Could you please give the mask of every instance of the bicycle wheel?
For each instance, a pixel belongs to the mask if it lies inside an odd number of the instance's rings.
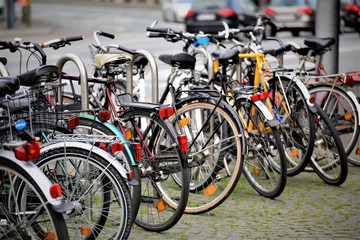
[[[356,99],[355,95],[353,95],[353,98],[350,97],[347,90],[341,87],[336,86],[324,85],[316,85],[309,87],[309,91],[311,95],[328,116],[330,120],[333,124],[339,135],[345,150],[346,156],[353,156],[349,158],[348,157],[348,161],[360,167],[360,160],[358,157],[356,158],[354,153],[352,153],[356,144],[359,144],[360,126],[359,113],[360,109],[357,108],[358,104],[355,103]]]
[[[141,189],[141,185],[139,168],[135,165],[134,165],[130,159],[129,152],[125,150],[116,153],[116,157],[122,164],[125,168],[131,170],[133,173],[133,179],[138,181],[139,185],[129,185],[129,188],[132,200],[132,215],[133,221],[136,216],[139,208],[140,203]],[[76,132],[80,132],[89,134],[94,135],[105,135],[109,136],[116,135],[113,131],[102,123],[98,122],[94,120],[84,118],[80,118],[80,124],[76,128]]]
[[[345,182],[348,172],[348,168],[345,151],[342,144],[341,140],[334,126],[326,113],[316,104],[316,106],[318,109],[316,121],[318,122],[315,126],[316,131],[315,134],[315,144],[312,156],[310,161],[310,165],[322,180],[331,185],[340,185]]]
[[[53,148],[44,153],[36,162],[37,166],[46,174],[51,181],[55,181],[61,185],[65,200],[75,205],[75,209],[66,213],[69,232],[71,239],[125,239],[129,236],[131,228],[131,199],[126,185],[121,176],[111,164],[99,155],[84,149],[66,146],[68,147]]]
[[[241,134],[236,122],[230,114],[222,108],[210,102],[200,101],[202,102],[192,102],[178,109],[177,112],[180,119],[176,120],[174,116],[171,120],[176,123],[179,121],[188,138],[189,148],[188,160],[190,169],[190,189],[189,198],[185,213],[194,214],[198,214],[207,212],[217,207],[228,198],[235,187],[240,177],[243,159]]]
[[[242,117],[244,122],[246,122],[246,126],[248,137],[247,141],[248,149],[248,153],[245,157],[243,169],[243,172],[246,178],[253,188],[261,195],[270,198],[275,198],[282,194],[285,187],[287,178],[287,163],[283,144],[280,137],[281,131],[278,129],[280,125],[273,126],[269,123],[260,109],[249,100],[242,98],[238,98],[236,101],[236,107]]]
[[[139,164],[141,175],[141,198],[139,210],[135,222],[137,225],[148,231],[153,231],[158,232],[168,230],[179,221],[183,213],[187,203],[189,194],[189,170],[186,159],[180,152],[177,142],[177,136],[176,131],[169,121],[160,119],[153,111],[131,109],[120,116],[125,126],[126,135],[130,141],[140,143],[142,147],[142,159]]]
[[[268,80],[269,86],[269,95],[276,110],[276,114],[281,120],[281,130],[287,162],[287,172],[288,176],[294,176],[303,171],[308,164],[314,147],[315,131],[314,115],[309,108],[304,95],[299,87],[289,78],[281,76],[280,78],[276,77]]]
[[[0,239],[69,239],[68,232],[64,218],[62,214],[53,210],[51,206],[48,202],[41,189],[33,179],[36,176],[31,176],[25,171],[7,159],[0,158],[0,187],[1,191],[0,196],[0,218],[2,222],[0,229]]]

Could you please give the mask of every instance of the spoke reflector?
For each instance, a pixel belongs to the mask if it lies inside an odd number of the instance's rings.
[[[209,196],[213,195],[216,191],[218,187],[216,186],[218,185],[212,184],[205,188],[204,193],[205,196]]]
[[[55,240],[56,238],[56,234],[53,232],[49,232],[45,233],[45,239],[50,240]]]
[[[165,205],[162,200],[158,201],[156,204],[156,208],[158,212],[161,212],[165,210],[166,209]]]
[[[85,236],[90,234],[91,232],[91,228],[81,228],[81,234]]]
[[[346,114],[345,112],[344,118],[346,121],[350,121],[351,120],[353,116],[351,112],[347,112]]]

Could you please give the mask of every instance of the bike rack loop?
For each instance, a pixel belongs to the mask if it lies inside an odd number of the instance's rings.
[[[135,51],[137,54],[133,56],[131,63],[127,66],[127,72],[131,73],[133,68],[133,64],[134,64],[136,58],[142,55],[142,56],[146,57],[150,65],[151,70],[152,84],[151,88],[152,92],[152,102],[156,104],[159,100],[158,95],[159,90],[158,87],[158,70],[156,62],[154,58],[151,53],[145,50],[140,49]],[[132,74],[126,74],[126,90],[129,94],[133,92],[133,78]]]
[[[61,74],[62,74],[62,70],[66,62],[71,61],[76,65],[79,71],[79,75],[81,92],[81,105],[82,109],[89,109],[88,85],[87,76],[87,71],[85,66],[82,60],[77,56],[73,54],[64,54],[57,62],[57,66],[59,70],[60,74]],[[58,101],[61,102],[62,98],[62,96],[61,91],[58,91]],[[61,75],[60,75],[59,84],[61,84]]]

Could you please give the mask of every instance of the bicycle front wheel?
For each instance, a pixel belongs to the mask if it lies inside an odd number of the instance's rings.
[[[315,144],[313,153],[310,162],[310,164],[319,177],[327,183],[331,185],[340,185],[345,182],[348,172],[348,168],[346,156],[341,140],[334,126],[326,113],[316,104],[317,110],[317,123],[315,126],[316,130],[315,135]]]
[[[245,123],[248,136],[248,153],[245,157],[243,171],[246,178],[252,187],[262,196],[270,198],[275,198],[282,194],[285,187],[287,178],[287,162],[283,145],[280,137],[281,131],[278,129],[281,125],[274,126],[270,125],[262,111],[257,106],[247,99],[239,98],[236,102],[236,107]]]
[[[192,214],[198,214],[207,212],[215,208],[227,199],[235,187],[240,177],[243,159],[241,133],[237,124],[233,118],[227,111],[212,103],[203,101],[204,102],[192,102],[178,109],[177,112],[180,119],[172,119],[175,125],[179,122],[181,127],[187,136],[189,144],[189,149],[188,160],[191,171],[190,190],[188,203],[185,212]]]
[[[37,165],[48,177],[52,181],[59,183],[62,187],[63,195],[66,201],[76,206],[72,211],[66,213],[69,232],[71,239],[125,239],[129,236],[131,228],[131,199],[127,186],[118,171],[107,161],[97,154],[79,148],[71,147],[60,147],[51,149],[44,153],[37,161]]]
[[[189,168],[185,156],[180,151],[177,141],[177,133],[173,125],[167,120],[160,119],[154,111],[131,109],[119,116],[124,124],[126,135],[130,142],[140,143],[142,148],[142,159],[138,164],[141,174],[141,198],[139,210],[134,222],[147,231],[153,231],[158,232],[167,230],[174,226],[180,219],[184,212],[188,200],[189,192]]]
[[[68,231],[66,225],[63,215],[52,209],[41,189],[33,179],[35,176],[31,176],[25,171],[7,159],[0,158],[0,217],[2,221],[0,229],[0,239],[56,239],[60,240],[65,239],[69,239]]]

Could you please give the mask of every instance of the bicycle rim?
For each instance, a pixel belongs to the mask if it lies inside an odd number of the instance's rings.
[[[39,186],[35,182],[29,174],[18,168],[5,159],[0,159],[2,163],[0,167],[0,172],[1,180],[0,187],[1,191],[0,196],[0,217],[2,220],[0,231],[0,239],[44,239],[47,237],[50,239],[69,239],[65,221],[62,214],[53,210],[47,202],[47,200],[41,191]],[[11,218],[16,220],[12,222]]]
[[[224,110],[208,102],[192,102],[177,110],[181,127],[186,134],[188,139],[190,150],[189,148],[188,160],[191,171],[190,190],[188,203],[185,212],[192,214],[198,214],[207,212],[215,208],[227,199],[235,187],[240,177],[243,158],[242,151],[241,136],[236,123],[231,116]],[[171,120],[175,123],[175,117]]]
[[[59,183],[62,188],[63,196],[67,202],[72,203],[76,207],[71,211],[66,213],[68,229],[71,239],[120,239],[127,238],[131,229],[131,200],[127,187],[120,174],[106,161],[102,159],[99,155],[80,149],[69,147],[51,149],[42,155],[36,163],[48,177],[52,181]]]

